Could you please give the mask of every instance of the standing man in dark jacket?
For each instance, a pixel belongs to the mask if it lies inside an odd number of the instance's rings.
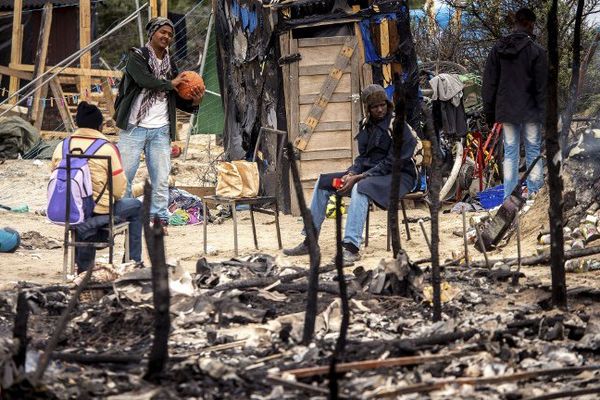
[[[369,115],[363,124],[357,136],[359,154],[347,171],[320,175],[315,185],[310,208],[314,224],[318,233],[325,218],[326,207],[330,196],[336,191],[332,184],[334,178],[341,178],[343,185],[337,190],[338,194],[351,196],[343,241],[343,263],[348,266],[360,258],[359,251],[370,200],[387,209],[389,203],[394,153],[390,126],[393,116],[393,106],[387,98],[385,91],[380,85],[373,84],[366,87],[360,96],[367,107]],[[417,142],[406,123],[403,131],[402,162],[399,190],[400,197],[412,191],[416,184],[416,168],[412,158]],[[284,249],[284,254],[292,256],[308,255],[307,239],[292,249]]]
[[[170,141],[176,138],[176,108],[191,113],[196,111],[204,93],[202,89],[194,89],[193,100],[186,100],[178,96],[177,87],[182,81],[174,62],[170,57],[169,46],[173,39],[174,27],[169,18],[157,17],[149,21],[146,27],[148,35],[148,42],[144,48],[131,48],[115,106],[116,111],[114,118],[118,127],[122,129],[118,146],[120,151],[127,180],[126,196],[131,197],[131,186],[139,165],[141,153],[144,152],[146,163],[152,184],[152,196],[151,215],[159,217],[164,227],[168,224],[168,179],[170,172]]]
[[[512,192],[519,180],[518,173],[521,134],[525,134],[524,138],[527,167],[531,164],[541,152],[541,125],[545,117],[547,66],[546,50],[534,42],[535,37],[533,34],[536,18],[535,14],[529,8],[521,8],[515,15],[514,32],[499,40],[489,54],[485,68],[482,93],[487,123],[490,127],[496,122],[503,123],[504,153],[504,198]],[[543,164],[538,162],[527,179],[528,194],[537,193],[543,184]]]

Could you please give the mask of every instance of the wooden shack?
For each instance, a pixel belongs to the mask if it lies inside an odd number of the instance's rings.
[[[383,84],[391,100],[394,92],[394,80],[404,80],[409,102],[408,116],[410,120],[417,95],[416,58],[410,34],[408,1],[333,0],[225,0],[213,2],[216,19],[221,80],[226,119],[224,133],[226,156],[231,159],[242,158],[251,152],[258,130],[263,126],[288,131],[288,141],[295,144],[305,199],[309,202],[318,174],[346,169],[358,153],[354,138],[364,113],[360,97],[361,89],[372,82]],[[290,182],[289,172],[284,162],[281,169],[280,197],[283,210],[298,213],[296,195]]]

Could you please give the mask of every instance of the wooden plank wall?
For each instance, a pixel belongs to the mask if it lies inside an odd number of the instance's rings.
[[[355,52],[350,65],[344,72],[304,151],[300,152],[300,172],[306,200],[310,202],[314,185],[319,174],[344,170],[351,164],[355,153],[353,141],[360,117],[360,110],[352,101],[359,93],[359,73],[357,52]],[[334,64],[346,37],[329,37],[325,38],[291,39],[290,54],[298,53],[302,56],[299,62],[292,64],[290,74],[292,81],[297,77],[297,86],[292,84],[291,91],[290,140],[297,134],[298,124],[306,118],[326,79]]]

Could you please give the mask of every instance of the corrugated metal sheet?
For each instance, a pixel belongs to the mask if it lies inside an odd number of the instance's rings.
[[[45,3],[50,2],[56,6],[75,5],[74,6],[79,4],[79,0],[56,0],[52,1],[44,0],[23,0],[23,9],[42,8]],[[14,0],[0,0],[0,10],[12,10],[13,8]],[[92,0],[92,3],[101,2],[99,1]]]

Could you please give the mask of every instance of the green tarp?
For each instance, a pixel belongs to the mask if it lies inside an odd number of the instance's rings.
[[[193,134],[213,134],[222,135],[224,124],[224,114],[222,104],[221,97],[217,95],[208,92],[220,93],[218,78],[216,56],[216,34],[213,28],[210,37],[204,70],[203,77],[207,91],[204,97],[195,120]]]

